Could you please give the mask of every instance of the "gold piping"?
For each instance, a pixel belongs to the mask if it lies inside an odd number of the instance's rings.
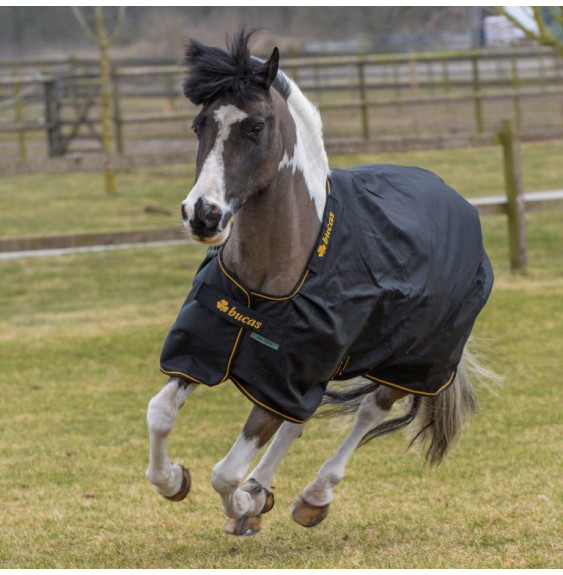
[[[296,419],[286,415],[266,405],[255,398],[233,377],[231,376],[231,380],[239,389],[245,395],[252,401],[256,404],[265,409],[292,422],[301,424],[309,420],[310,418],[303,420]]]
[[[340,370],[339,369],[338,375],[342,375],[346,369],[351,358],[351,355],[349,355],[346,360],[344,364]]]
[[[218,262],[221,269],[224,274],[236,285],[243,291],[246,296],[247,300],[247,306],[250,307],[250,303],[251,303],[249,292],[238,282],[227,272],[224,266],[221,258],[221,254],[219,252],[218,258]]]
[[[218,383],[213,385],[218,385],[226,381],[229,377],[230,367],[242,333],[244,330],[244,328],[240,328],[238,333],[237,338],[234,344],[228,361],[226,373]],[[189,375],[182,372],[171,371],[167,371],[160,367],[161,372],[167,375],[176,375],[181,376],[199,384],[208,385],[204,383]]]
[[[165,369],[161,368],[160,367],[160,371],[166,375],[172,376],[177,375],[175,376],[180,376],[188,379],[195,383],[203,385],[207,385],[193,377],[188,375],[181,372],[163,370]]]
[[[303,285],[309,273],[309,269],[307,268],[300,282],[297,286],[292,293],[286,296],[271,296],[257,292],[249,292],[253,295],[265,299],[275,301],[281,301],[293,298],[299,292]]]
[[[379,383],[400,389],[412,394],[430,396],[435,396],[439,394],[443,390],[451,383],[454,377],[456,372],[454,370],[447,382],[434,393],[420,391],[416,391],[405,387],[395,383],[389,382],[385,380],[377,378],[368,374],[366,374],[363,376]]]

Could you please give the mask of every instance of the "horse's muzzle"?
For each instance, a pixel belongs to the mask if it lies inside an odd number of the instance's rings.
[[[184,223],[194,237],[199,240],[208,243],[215,243],[213,240],[217,237],[221,236],[232,215],[229,210],[224,210],[218,205],[203,198],[198,198],[192,210],[186,209],[186,205],[182,204],[181,208],[182,216]]]

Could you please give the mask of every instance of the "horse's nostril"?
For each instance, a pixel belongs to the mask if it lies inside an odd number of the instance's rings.
[[[190,214],[189,223],[194,234],[200,237],[210,237],[221,231],[221,224],[224,214],[220,206],[213,202],[203,198],[199,198],[196,202]]]
[[[182,204],[181,207],[181,212],[183,220],[186,221],[188,218],[186,210],[185,205]]]
[[[216,229],[222,217],[222,212],[219,206],[216,205],[200,198],[196,203],[194,209],[194,218],[195,222],[212,231]]]

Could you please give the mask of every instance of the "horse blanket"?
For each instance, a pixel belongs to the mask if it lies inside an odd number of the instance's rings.
[[[436,395],[451,384],[471,329],[492,288],[493,272],[483,247],[478,211],[433,173],[418,168],[381,164],[331,172],[327,182],[327,202],[320,236],[301,279],[293,291],[285,296],[274,296],[249,290],[223,262],[220,249],[210,249],[193,281],[193,287],[165,341],[161,355],[161,372],[212,387],[229,379],[253,402],[292,422],[303,422],[312,416],[321,401],[329,381],[359,376],[415,394]]]

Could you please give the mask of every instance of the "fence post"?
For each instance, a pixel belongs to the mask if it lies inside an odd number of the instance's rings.
[[[120,103],[120,79],[117,69],[112,69],[113,93],[113,117],[117,152],[120,154],[124,154],[124,145],[121,108]]]
[[[45,120],[48,153],[49,157],[56,157],[64,155],[64,148],[62,140],[61,127],[59,113],[59,109],[55,94],[56,84],[53,80],[44,81],[44,98]]]
[[[410,57],[410,77],[411,93],[413,101],[412,109],[413,115],[413,124],[414,132],[418,134],[420,131],[420,120],[419,97],[419,87],[418,83],[417,62],[414,57]]]
[[[21,92],[21,80],[18,73],[16,75],[16,82],[14,88],[15,121],[16,121],[18,128],[19,154],[22,161],[27,163],[26,137],[25,130],[23,123],[23,106]]]
[[[505,183],[507,199],[507,206],[509,241],[511,268],[512,272],[527,273],[526,237],[525,228],[525,203],[522,185],[522,178],[520,144],[518,134],[514,127],[514,122],[510,120],[502,120],[500,139],[503,149]]]
[[[450,82],[449,65],[449,61],[447,57],[442,58],[442,88],[445,95],[447,99],[445,105],[447,115],[451,110],[451,103],[449,99],[450,93]]]
[[[395,60],[392,64],[392,83],[394,86],[394,95],[396,99],[397,104],[396,105],[399,112],[402,112],[403,107],[402,104],[402,98],[401,81],[398,66],[399,66]]]
[[[365,64],[362,58],[358,63],[359,86],[360,98],[360,105],[362,121],[362,134],[364,140],[368,141],[370,137],[368,107],[366,83],[365,72]]]
[[[435,94],[434,61],[430,60],[429,59],[426,63],[427,77],[428,75],[428,81],[430,89],[430,93],[433,97]]]
[[[474,54],[471,58],[472,66],[472,76],[474,96],[475,114],[477,129],[477,133],[482,133],[484,129],[483,115],[481,95],[480,91],[481,89],[479,74],[479,65],[478,56]]]

